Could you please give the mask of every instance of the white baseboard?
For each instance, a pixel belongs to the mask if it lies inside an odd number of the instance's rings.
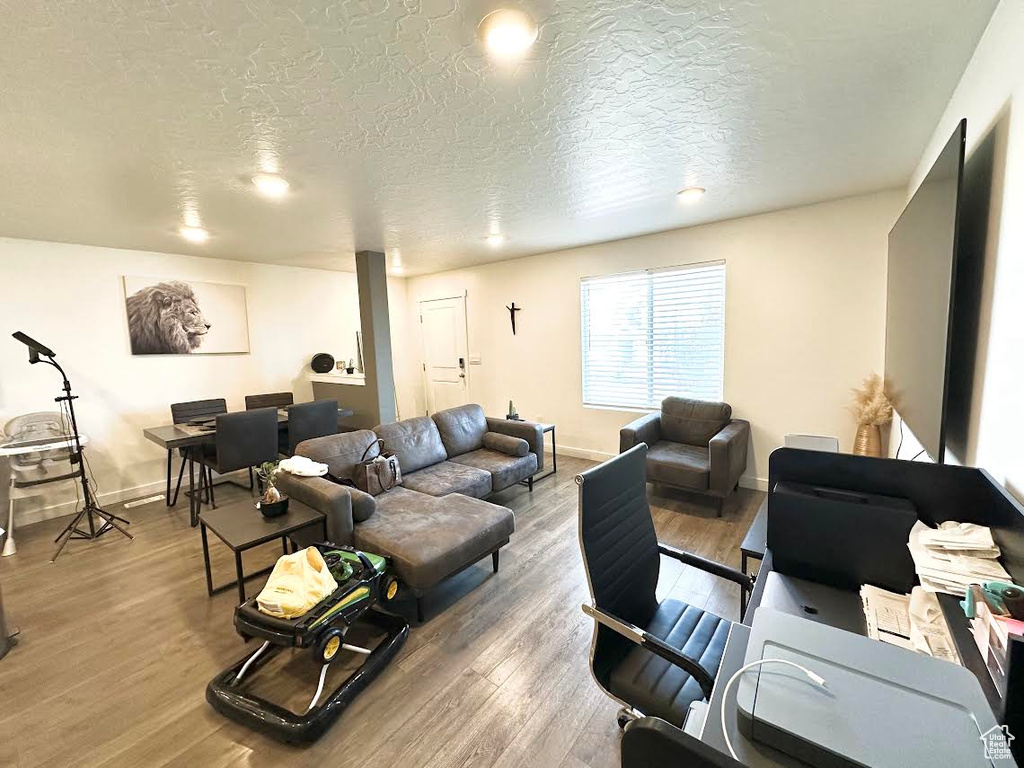
[[[758,491],[767,492],[768,488],[768,481],[766,478],[762,478],[746,476],[742,476],[739,481],[739,485],[744,488]]]
[[[600,462],[610,459],[617,454],[558,444],[557,448],[558,454]],[[744,475],[740,478],[739,485],[744,488],[753,490],[768,491],[768,482],[766,478],[759,478]],[[550,454],[550,444],[545,444],[545,452]]]
[[[602,462],[611,458],[616,454],[557,444],[557,452],[562,455]],[[550,443],[545,443],[545,453],[551,454],[551,448]]]
[[[74,514],[81,505],[80,501],[73,500],[48,506],[27,509],[23,508],[19,509],[19,504],[22,500],[15,497],[15,526],[18,527],[64,516]],[[159,481],[124,489],[100,493],[96,495],[97,502],[101,507],[118,504],[125,501],[146,496],[159,494],[162,498],[165,491],[165,481]]]

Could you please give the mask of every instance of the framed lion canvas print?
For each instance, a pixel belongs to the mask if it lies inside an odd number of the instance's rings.
[[[131,350],[133,355],[175,355],[249,353],[249,345],[245,286],[159,278],[125,276],[123,280]]]

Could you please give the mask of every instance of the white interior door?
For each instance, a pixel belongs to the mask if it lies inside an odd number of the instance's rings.
[[[468,348],[465,303],[464,297],[419,302],[422,336],[426,402],[429,414],[435,412],[468,403]]]

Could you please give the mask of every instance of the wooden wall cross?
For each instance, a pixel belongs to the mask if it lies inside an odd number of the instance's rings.
[[[506,308],[510,313],[511,324],[513,335],[516,335],[516,313],[522,311],[522,307],[516,307],[514,301],[511,306],[506,306]]]

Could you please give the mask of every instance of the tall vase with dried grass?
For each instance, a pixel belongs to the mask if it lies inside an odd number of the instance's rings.
[[[851,405],[858,427],[854,443],[854,455],[881,457],[881,426],[891,422],[893,411],[892,399],[881,376],[872,374],[864,379],[860,387],[853,390],[854,399]]]

